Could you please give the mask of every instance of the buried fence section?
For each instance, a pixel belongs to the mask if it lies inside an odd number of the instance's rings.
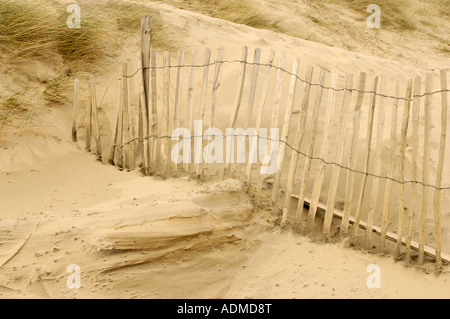
[[[371,249],[376,246],[382,252],[389,250],[409,263],[417,252],[418,265],[422,264],[427,256],[435,259],[437,269],[450,257],[442,253],[441,192],[449,188],[442,185],[445,168],[448,88],[446,71],[440,73],[440,89],[436,91],[432,81],[433,74],[427,75],[423,93],[421,78],[406,81],[368,75],[361,71],[358,79],[334,70],[330,72],[300,63],[299,59],[287,60],[286,53],[256,49],[251,53],[244,45],[239,59],[231,60],[220,47],[213,55],[211,50],[187,52],[179,51],[177,57],[167,52],[160,53],[144,45],[139,70],[131,69],[125,63],[121,65],[117,106],[111,153],[113,163],[123,169],[133,170],[139,166],[145,174],[166,178],[187,175],[205,180],[232,176],[243,180],[258,194],[262,194],[278,208],[282,224],[328,240],[349,238],[349,243]],[[102,156],[94,81],[91,77],[86,130],[86,147],[91,150],[90,139],[93,132],[98,157]],[[434,123],[437,101],[436,94],[441,97],[441,125]],[[268,170],[272,154],[277,154],[275,171]],[[432,166],[436,153],[437,167]],[[74,105],[75,117],[78,99]],[[439,142],[432,138],[440,135]]]

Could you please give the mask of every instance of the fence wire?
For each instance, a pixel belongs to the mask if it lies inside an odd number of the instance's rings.
[[[446,92],[450,92],[450,89],[442,90],[438,90],[431,92],[426,92],[422,94],[414,95],[410,99],[403,97],[396,96],[383,94],[376,92],[372,90],[364,90],[340,88],[336,88],[328,86],[323,85],[319,83],[310,82],[302,78],[297,74],[295,74],[285,69],[275,65],[267,63],[260,63],[250,62],[242,60],[225,60],[223,61],[216,61],[205,64],[188,65],[184,64],[180,65],[172,65],[151,67],[138,68],[136,71],[129,75],[123,76],[126,78],[131,78],[135,76],[138,72],[142,70],[155,69],[188,68],[201,68],[218,64],[229,63],[244,63],[247,65],[256,65],[261,66],[270,67],[274,69],[279,70],[291,76],[295,76],[298,80],[309,85],[314,86],[321,87],[327,90],[332,90],[338,92],[347,90],[353,92],[372,94],[382,97],[387,98],[406,101],[412,102],[414,98],[419,98],[424,97],[428,95],[432,95],[441,93]],[[117,79],[121,80],[122,78]]]
[[[209,137],[220,137],[224,138],[231,137],[244,137],[264,139],[272,142],[273,141],[279,142],[284,144],[293,151],[298,153],[300,155],[311,160],[317,160],[321,161],[326,165],[332,165],[351,172],[372,177],[386,180],[390,180],[395,183],[404,185],[411,184],[416,184],[433,189],[438,190],[450,190],[450,186],[437,187],[437,186],[431,184],[427,184],[421,181],[415,180],[409,180],[403,181],[396,179],[392,177],[380,175],[355,169],[333,161],[328,161],[324,158],[310,155],[301,151],[297,149],[288,142],[283,140],[274,140],[269,137],[267,137],[256,135],[242,135],[238,134],[228,135],[213,135],[203,134],[205,135],[187,137],[186,139]],[[144,140],[149,140],[150,138],[161,139],[172,139],[172,136],[165,136],[149,135],[151,136],[141,138]],[[111,146],[122,148],[140,139],[139,137],[138,137],[126,142],[120,146],[115,144]]]

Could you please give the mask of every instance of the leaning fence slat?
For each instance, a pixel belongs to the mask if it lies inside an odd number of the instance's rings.
[[[306,160],[303,171],[300,192],[299,196],[299,200],[296,211],[296,217],[297,221],[303,212],[307,188],[309,181],[311,173],[312,158],[315,144],[319,113],[323,94],[326,72],[322,69],[319,76],[319,81],[318,83],[315,101],[312,122],[312,127],[308,144],[307,155]],[[311,231],[313,230],[315,217],[315,213],[311,209],[308,215],[307,228]]]
[[[360,130],[361,110],[362,105],[364,100],[364,93],[366,85],[366,73],[361,72],[359,77],[358,94],[357,99],[354,110],[353,127],[352,138],[351,142],[350,165],[350,169],[347,173],[347,179],[345,200],[344,213],[340,229],[340,234],[341,238],[346,236],[348,232],[349,223],[349,219],[351,212],[353,197],[355,178],[355,171],[357,163],[357,149],[359,141]]]
[[[217,55],[213,85],[212,90],[212,99],[210,111],[209,129],[212,129],[214,124],[215,112],[217,108],[218,98],[218,90],[220,86],[220,83],[222,71],[223,58],[224,48],[220,47],[218,50]],[[212,159],[205,158],[203,162],[201,175],[203,176],[205,173],[206,164]],[[213,137],[211,135],[208,139]]]
[[[151,175],[155,175],[157,170],[157,164],[158,151],[157,146],[159,143],[158,138],[158,109],[157,104],[158,100],[157,95],[157,75],[156,70],[157,60],[157,53],[155,50],[151,50],[151,112],[151,116],[148,111],[147,126],[147,133],[148,161],[149,161],[148,165],[149,171]]]
[[[255,128],[257,135],[260,129],[263,114],[266,102],[267,91],[269,86],[270,76],[272,65],[276,52],[273,48],[269,55],[267,62],[267,68],[265,76],[264,83],[260,100]],[[257,152],[258,145],[257,141],[259,137],[254,137],[256,138],[251,138],[252,142],[249,142],[250,146],[249,153],[249,160],[247,166],[246,174],[245,174],[247,182],[250,183],[251,178],[251,174],[253,163],[252,159],[257,157],[256,151]]]
[[[74,94],[74,102],[73,117],[72,136],[72,140],[75,144],[77,141],[77,117],[78,101],[78,97],[79,79],[77,78],[75,79]]]
[[[329,90],[326,112],[324,127],[323,125],[322,143],[319,157],[324,159],[319,161],[317,169],[317,173],[313,188],[311,199],[310,212],[314,219],[316,214],[324,179],[325,173],[325,159],[328,152],[329,144],[329,136],[330,130],[332,123],[334,112],[336,100],[336,94],[335,90]],[[337,86],[338,76],[338,70],[333,68],[331,80],[330,87],[334,88]]]
[[[280,184],[282,171],[286,148],[287,139],[289,134],[289,129],[292,116],[292,112],[295,101],[295,97],[297,82],[299,65],[300,61],[297,57],[293,64],[293,69],[290,82],[289,89],[288,100],[283,124],[282,133],[280,138],[281,142],[279,149],[279,156],[278,169],[275,175],[272,193],[272,201],[277,202]]]
[[[197,50],[192,53],[192,64],[191,64],[189,80],[187,91],[186,113],[185,126],[189,129],[189,133],[193,131],[193,110],[194,92],[194,88],[196,80],[197,69],[198,57],[199,53]],[[184,167],[185,171],[189,174],[192,167],[191,162],[192,164],[192,153],[191,155],[189,163],[185,163]]]
[[[374,114],[376,103],[376,98],[378,83],[378,76],[376,76],[374,80],[373,92],[371,95],[371,99],[369,111],[367,130],[367,134],[366,153],[365,161],[364,172],[368,172],[369,168],[370,157],[372,148],[373,125],[374,123]],[[358,235],[359,225],[361,218],[362,207],[364,202],[364,197],[367,184],[367,174],[364,174],[360,192],[359,195],[359,199],[355,216],[355,224],[353,236],[353,241],[354,243]]]
[[[288,174],[288,178],[286,186],[286,194],[283,209],[281,225],[284,226],[287,220],[290,208],[291,202],[291,197],[295,179],[298,163],[298,159],[299,153],[295,151],[300,149],[304,135],[306,121],[308,110],[310,92],[313,73],[314,70],[312,66],[309,66],[306,72],[304,90],[302,100],[302,105],[300,110],[299,119],[295,136],[295,139],[292,152]]]
[[[431,133],[432,125],[431,121],[432,117],[432,101],[433,97],[431,93],[433,86],[433,81],[432,74],[427,74],[426,79],[426,94],[425,101],[425,122],[423,162],[423,173],[422,180],[423,184],[422,191],[422,207],[420,224],[420,228],[419,251],[418,263],[422,266],[424,259],[425,235],[427,215],[428,209],[428,199],[429,189],[427,185],[429,184],[430,159],[431,147]]]
[[[171,162],[168,158],[168,143],[169,127],[170,105],[170,52],[166,51],[163,56],[164,78],[163,105],[162,116],[161,131],[160,162],[160,173],[162,178],[165,179],[167,178],[167,172],[170,171],[170,162]]]
[[[404,226],[405,203],[404,176],[405,157],[406,153],[407,135],[410,113],[410,101],[412,92],[413,80],[408,81],[406,96],[405,98],[404,111],[401,132],[400,148],[399,161],[399,167],[398,171],[399,177],[399,198],[398,221],[398,228],[397,235],[398,235],[396,248],[394,253],[397,258],[400,256],[401,247],[403,238]]]
[[[178,57],[177,76],[175,92],[174,112],[173,117],[173,129],[180,128],[181,101],[182,97],[181,95],[182,90],[182,86],[183,68],[182,66],[184,62],[184,51],[179,49],[178,53]],[[177,178],[178,174],[178,165],[175,161],[172,164],[172,176]],[[172,140],[172,148],[176,142]]]
[[[420,103],[421,82],[421,78],[417,77],[414,82],[414,90],[412,120],[412,147],[411,151],[412,155],[411,166],[411,178],[413,182],[411,186],[410,207],[408,213],[407,227],[406,240],[406,245],[405,260],[406,264],[410,264],[411,254],[411,246],[413,227],[414,218],[416,210],[417,194],[417,183],[416,183],[418,176],[417,170],[419,139],[419,125]]]
[[[353,74],[348,74],[346,80],[344,96],[341,110],[340,119],[340,130],[338,139],[335,159],[337,164],[342,164],[344,152],[344,147],[346,143],[346,132],[348,115],[348,111],[351,101],[354,76]],[[329,191],[327,199],[327,206],[323,227],[323,237],[329,239],[330,239],[330,231],[333,214],[334,210],[339,177],[340,170],[341,168],[337,165],[333,165]]]
[[[242,49],[241,64],[240,73],[237,85],[236,94],[233,109],[232,115],[231,115],[229,128],[235,128],[241,105],[244,89],[246,74],[247,66],[248,50],[248,46],[243,46]],[[223,177],[225,178],[230,176],[230,170],[231,164],[234,159],[234,136],[231,136],[226,139],[227,143],[232,142],[231,145],[227,145],[227,158],[224,169]]]
[[[390,150],[390,155],[388,173],[388,178],[386,181],[384,197],[383,203],[382,218],[380,252],[384,252],[386,240],[388,225],[389,209],[391,197],[393,183],[393,179],[396,177],[395,174],[397,158],[396,154],[397,146],[397,125],[398,111],[399,99],[394,99],[393,108],[392,106],[391,126],[390,139],[391,143]],[[399,82],[397,79],[395,87],[395,96],[399,96]]]
[[[92,117],[94,124],[94,129],[96,144],[96,152],[97,156],[100,161],[102,160],[102,147],[100,133],[98,117],[97,109],[98,111],[97,100],[95,83],[95,79],[93,75],[91,75],[90,78],[91,93],[92,111]]]
[[[448,108],[447,95],[447,76],[445,70],[441,70],[440,75],[442,95],[441,130],[439,156],[437,172],[436,179],[436,187],[434,195],[434,209],[435,231],[436,261],[435,265],[436,267],[436,271],[440,271],[442,265],[441,248],[441,234],[442,230],[441,225],[441,195],[442,179],[445,157],[445,150],[447,131],[447,117],[448,113],[447,106]]]
[[[211,51],[210,47],[205,49],[204,58],[203,74],[202,85],[201,95],[200,108],[200,117],[203,123],[205,115],[207,89],[209,73],[209,68],[211,56]],[[194,162],[196,163],[196,167],[195,172],[197,177],[201,176],[200,175],[200,165],[202,161],[202,150],[194,152]],[[202,137],[195,137],[196,141],[202,145],[203,142]]]
[[[374,174],[381,177],[382,169],[382,151],[384,134],[385,114],[385,102],[386,98],[382,95],[386,95],[386,77],[382,75],[381,79],[380,90],[380,96],[381,94],[378,110],[377,137],[376,135],[377,142],[376,146],[375,157]],[[366,249],[370,249],[372,242],[372,229],[376,208],[377,201],[379,192],[379,188],[381,180],[377,177],[374,177],[372,183],[372,190],[370,200],[370,205],[367,222],[366,239]]]

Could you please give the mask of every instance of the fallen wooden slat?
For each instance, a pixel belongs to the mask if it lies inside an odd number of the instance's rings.
[[[431,247],[425,246],[423,251],[425,255],[432,258],[436,258],[436,250]],[[397,235],[387,230],[386,235],[386,239],[391,241],[397,243]],[[317,207],[317,212],[324,213],[328,210],[325,204],[319,203]],[[342,220],[344,216],[343,212],[339,211],[335,209],[333,212],[333,217]],[[450,265],[450,254],[441,253],[442,261],[443,261]],[[411,249],[417,252],[419,251],[419,243],[415,241],[411,241]],[[377,226],[372,226],[372,232],[376,233],[377,235],[381,235],[381,228]],[[311,204],[311,199],[305,197],[304,203],[304,207],[309,208]],[[361,220],[358,227],[366,231],[367,227],[367,223]],[[348,223],[352,225],[355,224],[355,219],[351,216]],[[403,236],[401,242],[403,246],[406,246],[406,240]],[[298,200],[300,198],[296,195],[291,195],[291,198]]]

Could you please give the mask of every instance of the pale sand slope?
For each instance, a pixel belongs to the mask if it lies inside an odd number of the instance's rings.
[[[437,278],[422,271],[405,267],[393,260],[333,245],[320,245],[274,228],[276,218],[267,212],[255,212],[247,193],[237,181],[231,181],[212,187],[183,179],[162,182],[153,178],[143,178],[137,173],[125,173],[99,163],[70,142],[71,110],[53,110],[36,119],[36,127],[7,142],[0,154],[0,296],[5,297],[116,297],[120,298],[139,297],[211,298],[216,297],[290,298],[321,297],[448,297],[447,272]],[[302,75],[309,62],[329,69],[338,65],[342,71],[387,74],[391,77],[402,75],[406,78],[424,74],[425,70],[407,66],[401,63],[362,55],[266,31],[257,30],[176,9],[166,5],[158,5],[165,22],[190,41],[193,48],[225,46],[231,57],[240,56],[240,45],[286,50],[291,58],[296,55],[302,58]],[[218,114],[228,114],[235,91],[235,72],[224,72],[224,82],[230,84],[220,89],[224,99]],[[70,263],[81,266],[83,288],[69,291],[66,286],[66,268]],[[373,263],[381,265],[382,289],[367,289],[367,266]],[[110,93],[103,105],[103,118],[113,120],[116,97]],[[99,92],[103,92],[105,84],[118,75],[114,71],[97,79],[104,84],[98,87]],[[135,48],[134,54],[124,53],[122,58],[129,58],[139,51]],[[112,82],[112,91],[116,91],[116,83]],[[440,118],[438,112],[434,112],[435,120]],[[433,141],[439,137],[434,130]]]
[[[445,272],[438,278],[413,268],[408,268],[390,258],[378,256],[329,244],[323,245],[312,243],[307,239],[282,232],[272,226],[273,220],[268,213],[253,212],[252,202],[238,181],[228,180],[218,185],[200,186],[195,182],[184,179],[163,181],[142,177],[137,173],[124,173],[96,162],[92,156],[76,152],[70,152],[65,155],[49,156],[44,163],[2,177],[0,183],[2,214],[0,228],[0,297],[5,298],[17,297],[62,298],[221,298],[225,297],[266,298],[353,298],[376,297],[449,298],[450,294],[446,288],[449,277]],[[66,287],[66,266],[77,263],[81,268],[82,288],[70,290]],[[381,289],[368,289],[366,267],[371,264],[378,264],[381,268]],[[27,238],[25,245],[14,255]]]

